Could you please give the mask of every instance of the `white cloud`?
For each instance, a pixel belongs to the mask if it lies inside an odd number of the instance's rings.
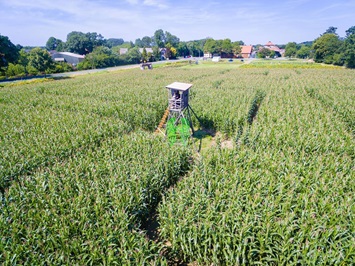
[[[144,0],[143,3],[144,5],[149,6],[157,7],[161,9],[165,9],[168,8],[168,4],[165,1],[161,0]]]
[[[128,2],[130,4],[135,5],[139,3],[139,1],[137,0],[126,0],[126,2]]]
[[[185,41],[211,36],[213,38],[229,38],[233,40],[243,40],[248,43],[263,43],[269,39],[275,42],[293,40],[299,34],[298,41],[309,40],[316,37],[331,25],[339,27],[339,34],[353,25],[354,1],[339,0],[337,3],[327,0],[320,4],[310,0],[288,0],[284,2],[253,0],[247,2],[212,0],[182,0],[176,1],[166,0],[66,0],[59,2],[44,0],[0,0],[0,16],[1,34],[7,36],[15,43],[26,45],[44,45],[51,35],[65,41],[66,35],[72,31],[95,32],[102,34],[106,38],[117,37],[134,41],[135,39],[153,35],[155,30],[160,29],[170,32]]]

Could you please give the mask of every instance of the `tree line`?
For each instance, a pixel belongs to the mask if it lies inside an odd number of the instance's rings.
[[[349,29],[344,32],[346,33],[345,37],[341,37],[336,33],[337,27],[331,26],[322,34],[317,38],[310,44],[298,45],[294,42],[290,42],[286,45],[285,56],[289,57],[308,58],[313,58],[315,62],[319,63],[332,64],[341,66],[345,66],[349,68],[355,68],[355,26],[350,27]]]
[[[66,51],[86,56],[84,61],[78,64],[75,69],[84,69],[99,68],[138,63],[144,61],[153,61],[160,60],[162,56],[173,59],[177,57],[202,56],[206,53],[230,56],[238,55],[244,42],[240,41],[233,42],[229,39],[218,40],[208,37],[204,39],[184,42],[170,32],[159,29],[154,32],[153,36],[145,36],[134,41],[125,41],[121,38],[112,38],[106,39],[100,34],[93,32],[86,33],[75,31],[69,33],[65,41],[53,37],[49,38],[44,47],[40,48],[26,49],[19,45],[14,45],[7,36],[0,35],[0,78],[11,77],[17,77],[47,73],[65,72],[74,70],[73,66],[64,62],[54,62],[48,51],[54,50],[58,52]],[[291,42],[284,46],[286,57],[313,58],[315,62],[330,64],[343,65],[350,68],[355,68],[355,25],[346,31],[346,35],[343,39],[336,33],[337,27],[331,27],[312,42],[298,44]],[[261,57],[270,56],[271,52],[262,48],[259,52]],[[128,52],[120,55],[120,48],[128,48]],[[143,47],[143,52],[138,50]],[[257,48],[262,45],[256,45]]]
[[[196,56],[203,56],[204,52],[215,53],[238,53],[239,45],[244,43],[241,41],[233,43],[229,39],[221,40],[215,40],[211,38],[184,42],[170,32],[160,29],[155,31],[153,36],[146,36],[136,39],[134,43],[131,41],[125,41],[121,38],[113,38],[105,39],[102,35],[95,32],[90,32],[86,33],[75,31],[69,33],[64,41],[51,36],[46,43],[45,47],[39,47],[28,49],[19,45],[15,45],[10,41],[8,37],[0,35],[0,78],[11,77],[20,77],[28,75],[33,75],[65,72],[75,70],[110,67],[127,64],[133,64],[145,61],[156,61],[161,59],[162,57],[172,59],[177,57]],[[49,51],[64,52],[70,52],[82,55],[85,55],[85,60],[74,67],[64,62],[54,62],[51,58]],[[128,52],[120,55],[120,48],[127,48]],[[143,51],[138,50],[142,47]]]

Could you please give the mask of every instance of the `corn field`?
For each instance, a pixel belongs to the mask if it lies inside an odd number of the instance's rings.
[[[188,65],[180,64],[143,71],[136,69],[82,76],[43,83],[24,84],[0,88],[0,114],[2,123],[0,129],[0,265],[51,265],[173,265],[187,263],[194,265],[349,265],[355,264],[355,78],[353,70],[296,62],[257,61],[246,65],[227,63]],[[219,141],[198,155],[194,145],[169,145],[167,139],[153,133],[167,106],[168,94],[165,86],[175,81],[193,83],[189,101],[206,130],[220,133],[223,140],[232,140],[233,146],[225,149]],[[158,237],[151,240],[146,225],[152,215],[156,216]]]

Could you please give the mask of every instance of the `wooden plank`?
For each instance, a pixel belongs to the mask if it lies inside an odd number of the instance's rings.
[[[173,82],[172,84],[166,86],[167,89],[172,89],[180,91],[185,91],[191,88],[192,86],[192,84],[186,83],[177,82]]]

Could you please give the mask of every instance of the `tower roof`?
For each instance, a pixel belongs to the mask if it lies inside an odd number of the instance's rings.
[[[171,84],[166,86],[167,89],[174,89],[180,91],[185,91],[192,87],[192,84],[178,82],[174,82]]]

